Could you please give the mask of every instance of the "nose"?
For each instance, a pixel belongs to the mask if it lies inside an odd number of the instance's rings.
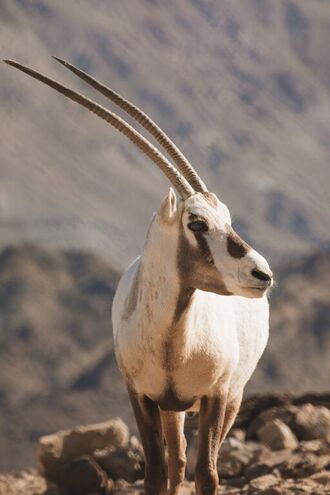
[[[252,275],[256,278],[261,281],[270,283],[272,280],[272,273],[266,273],[263,271],[257,269],[253,269],[251,272]]]

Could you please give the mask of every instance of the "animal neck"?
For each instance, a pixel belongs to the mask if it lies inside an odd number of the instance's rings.
[[[177,265],[178,261],[179,234],[160,228],[155,219],[152,226],[149,231],[141,260],[141,264],[140,307],[151,331],[163,334],[165,332],[175,332],[178,328],[180,323],[181,329],[183,321],[187,319],[190,307],[194,298],[194,289],[184,286],[180,278]]]

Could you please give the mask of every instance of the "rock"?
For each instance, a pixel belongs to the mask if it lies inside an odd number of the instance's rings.
[[[58,479],[59,471],[64,464],[86,454],[91,454],[94,450],[112,446],[123,446],[127,444],[129,436],[128,427],[121,419],[117,418],[105,422],[86,426],[81,426],[71,430],[61,431],[54,434],[45,436],[40,438],[38,448],[38,456],[42,467],[42,471],[46,478],[56,482]]]
[[[121,478],[129,482],[133,482],[144,477],[144,454],[142,446],[136,437],[132,437],[128,445],[124,447],[118,447],[113,449],[107,450],[96,451],[93,456],[101,467],[102,467],[109,477],[115,480]]]
[[[244,442],[246,435],[245,431],[243,429],[237,428],[232,428],[229,433],[228,436],[228,438],[233,438],[242,442]]]
[[[274,407],[263,412],[256,417],[250,424],[247,430],[246,435],[247,440],[253,440],[257,439],[257,431],[268,422],[272,420],[278,419],[287,425],[292,429],[292,425],[294,422],[295,417],[298,411],[298,407],[289,405],[285,406]]]
[[[292,403],[295,405],[299,405],[309,403],[313,405],[321,405],[327,408],[328,409],[330,409],[330,393],[309,393],[292,399]]]
[[[266,474],[279,474],[277,466],[283,463],[292,457],[292,451],[288,450],[281,450],[277,451],[270,451],[262,453],[259,457],[245,467],[244,474],[247,480],[250,480]]]
[[[57,487],[51,483],[47,483],[44,477],[35,469],[28,469],[30,470],[10,474],[0,473],[0,495],[60,495]]]
[[[264,494],[270,492],[266,492],[269,488],[274,487],[279,484],[279,479],[275,476],[271,474],[267,474],[262,476],[261,476],[251,481],[249,485],[250,493],[256,493],[254,494],[260,493]]]
[[[252,396],[243,400],[239,413],[235,421],[234,427],[243,428],[244,430],[248,430],[250,426],[255,420],[259,415],[265,412],[270,409],[281,406],[287,406],[291,403],[292,397],[286,394],[278,395]]]
[[[231,455],[230,459],[224,460],[223,458],[219,458],[218,463],[218,471],[219,477],[220,479],[225,478],[239,477],[243,470],[243,465],[240,461],[240,460],[235,457],[235,455]]]
[[[301,441],[298,446],[296,450],[296,452],[308,453],[308,452],[313,453],[320,454],[318,455],[326,454],[330,454],[330,444],[322,440],[311,440],[307,441]]]
[[[322,472],[315,473],[315,474],[310,476],[310,479],[315,482],[321,485],[328,487],[330,491],[330,471],[320,471]]]
[[[295,427],[300,439],[305,440],[323,439],[329,441],[330,441],[330,410],[329,410],[323,406],[314,406],[311,404],[306,404],[299,407],[295,420]]]
[[[291,479],[282,481],[279,486],[281,490],[280,493],[282,495],[295,495],[299,494],[320,495],[329,495],[329,491],[327,487],[320,485],[309,478],[306,479],[294,480]]]
[[[75,460],[64,466],[59,477],[58,483],[62,495],[88,495],[92,494],[103,495],[110,494],[113,486],[112,481],[107,479],[107,477],[103,470],[97,464],[91,456],[83,456]]]
[[[121,478],[120,478],[114,481],[114,488],[118,489],[119,488],[126,488],[130,486],[129,482]]]
[[[249,465],[248,465],[244,471],[244,475],[247,480],[252,480],[261,476],[269,474],[273,471],[273,466],[268,463],[264,462],[256,462]]]
[[[251,423],[247,431],[247,440],[257,438],[257,431],[266,423],[271,420],[278,419],[290,427],[299,440],[308,440],[319,439],[330,440],[330,410],[323,406],[314,406],[311,404],[305,404],[298,406],[291,405],[271,408],[263,412],[253,421]]]
[[[274,419],[268,421],[257,430],[257,436],[260,441],[268,446],[273,450],[289,449],[294,450],[298,445],[298,441],[296,437],[289,427],[279,419]]]
[[[268,448],[254,442],[243,442],[229,436],[223,443],[218,458],[218,472],[220,479],[222,478],[239,477],[242,473],[245,467],[251,462],[258,458],[263,453],[268,450]]]
[[[302,478],[306,478],[312,475],[321,471],[326,467],[330,466],[330,456],[326,455],[321,456],[317,456],[314,454],[309,453],[305,454],[292,454],[289,459],[276,466],[282,476],[285,478],[290,478],[295,479]]]

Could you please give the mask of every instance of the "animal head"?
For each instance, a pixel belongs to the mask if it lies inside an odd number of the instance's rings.
[[[20,70],[51,87],[65,96],[88,109],[112,125],[125,135],[149,157],[166,175],[180,196],[179,200],[172,189],[162,203],[157,216],[159,226],[177,235],[178,247],[177,262],[181,280],[190,288],[196,288],[225,295],[239,295],[249,297],[261,297],[272,284],[272,274],[265,259],[244,241],[239,236],[232,228],[229,210],[214,194],[209,192],[203,182],[187,159],[160,127],[140,109],[117,93],[74,66],[58,58],[53,57],[59,62],[124,110],[148,131],[166,151],[173,161],[174,165],[149,141],[119,116],[83,95],[40,73],[11,60],[3,60],[8,64]]]
[[[178,200],[172,188],[169,193],[164,199],[158,211],[157,217],[159,226],[168,232],[170,238],[177,239],[177,265],[181,283],[188,288],[195,288],[223,295],[238,295],[253,298],[261,298],[273,283],[273,276],[266,260],[239,236],[232,227],[230,213],[226,205],[219,200],[215,194],[208,192],[198,192],[183,200]]]

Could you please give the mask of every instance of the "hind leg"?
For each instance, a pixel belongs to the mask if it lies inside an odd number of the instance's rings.
[[[226,407],[225,415],[222,429],[221,434],[221,438],[220,443],[221,445],[231,428],[236,418],[240,408],[242,400],[242,394],[239,395],[239,396],[233,399],[227,400]]]
[[[164,411],[160,410],[162,427],[168,450],[168,460],[169,486],[169,495],[178,495],[180,486],[185,477],[186,455],[186,440],[184,434],[184,428],[185,412],[180,412]]]

